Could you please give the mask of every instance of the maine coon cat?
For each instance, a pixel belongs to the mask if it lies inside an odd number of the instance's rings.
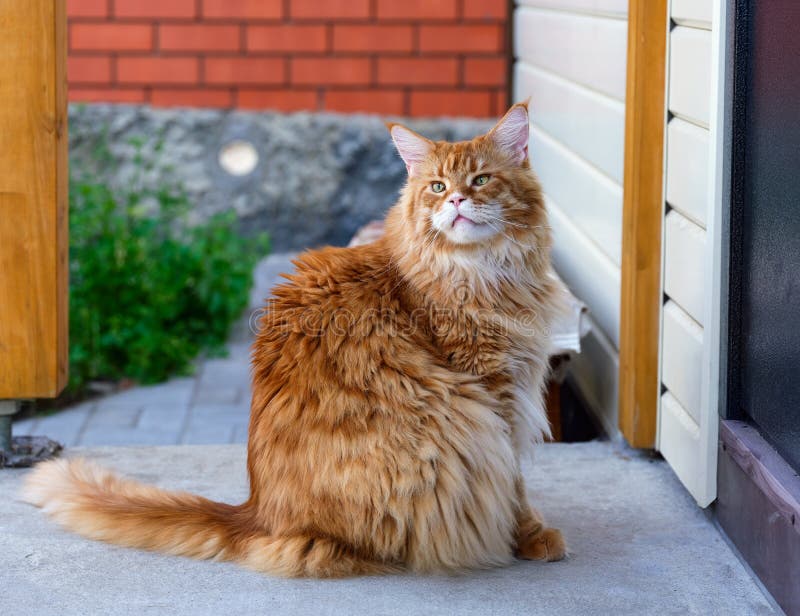
[[[548,366],[548,325],[556,307],[557,288],[549,275],[550,236],[542,196],[527,156],[529,122],[526,104],[516,104],[488,134],[460,143],[433,142],[396,123],[388,128],[408,171],[408,181],[386,221],[386,235],[370,245],[310,251],[297,258],[295,271],[268,302],[252,352],[253,393],[248,445],[249,499],[242,505],[220,504],[192,494],[168,492],[120,477],[85,460],[55,460],[38,465],[27,478],[23,496],[69,529],[92,539],[186,556],[236,561],[254,569],[279,575],[333,577],[401,570],[452,570],[503,565],[516,557],[556,561],[566,554],[561,532],[547,527],[527,500],[519,459],[533,443],[549,433],[541,393]]]

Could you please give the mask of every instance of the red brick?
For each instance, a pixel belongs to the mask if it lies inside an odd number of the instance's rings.
[[[468,19],[495,19],[502,20],[506,19],[508,3],[503,0],[464,0],[464,5],[463,16]]]
[[[359,112],[368,112],[384,114],[403,115],[405,111],[404,106],[404,91],[398,90],[358,89],[360,90],[330,90],[325,92],[325,109],[333,111],[350,113]]]
[[[243,89],[238,91],[238,107],[252,109],[269,109],[282,111],[317,110],[317,92],[313,90],[269,90]]]
[[[208,84],[279,84],[285,82],[285,64],[283,58],[255,58],[251,57],[245,58],[207,58],[205,62],[205,79]]]
[[[177,106],[184,107],[231,107],[233,99],[231,90],[197,89],[183,89],[157,88],[152,91],[150,101],[153,105],[167,107]]]
[[[114,0],[114,14],[118,17],[130,18],[135,17],[151,19],[152,18],[193,18],[195,15],[195,0]]]
[[[353,52],[357,51],[370,52],[409,52],[413,51],[413,32],[411,26],[401,25],[392,26],[380,25],[334,25],[333,34],[333,47],[335,51]]]
[[[283,0],[202,0],[202,16],[211,18],[232,19],[279,19],[283,17]]]
[[[194,58],[142,57],[120,57],[117,61],[117,80],[121,83],[154,84],[189,84],[196,83],[198,79],[198,61]]]
[[[476,85],[503,86],[506,82],[508,64],[505,58],[466,58],[464,66],[464,82],[468,85]]]
[[[492,115],[491,105],[492,101],[490,91],[467,91],[455,89],[449,90],[425,91],[411,91],[410,114],[416,116],[488,117]]]
[[[246,32],[246,50],[259,52],[266,51],[321,52],[326,50],[327,46],[326,28],[322,25],[298,25],[283,24],[279,25],[248,26]]]
[[[67,63],[67,75],[69,83],[100,83],[109,82],[111,77],[111,62],[109,57],[105,56],[89,56],[91,57],[69,56]]]
[[[80,17],[106,17],[108,13],[108,0],[67,0],[67,15],[69,18]]]
[[[378,83],[385,84],[432,85],[444,86],[457,84],[458,78],[458,71],[457,60],[453,58],[379,58],[378,63]]]
[[[504,89],[495,91],[493,94],[494,104],[494,115],[499,117],[503,115],[510,106],[510,103],[508,99],[508,92]]]
[[[377,18],[382,19],[405,19],[414,20],[437,19],[456,19],[457,15],[457,0],[378,0],[377,9]],[[500,2],[504,0],[496,0]]]
[[[118,88],[110,89],[92,89],[69,87],[69,100],[75,102],[90,102],[139,103],[145,101],[145,94],[143,89],[122,89]]]
[[[291,0],[290,9],[291,18],[302,19],[347,19],[368,18],[370,14],[370,0]]]
[[[240,30],[238,26],[231,25],[179,24],[161,24],[159,31],[159,45],[161,50],[172,51],[234,51],[240,49]]]
[[[420,51],[425,52],[498,52],[502,51],[504,44],[502,36],[502,27],[497,25],[423,25],[420,29]]]
[[[369,59],[363,58],[293,58],[291,66],[291,77],[293,83],[309,85],[329,84],[342,85],[356,85],[367,84],[370,80],[371,67]]]
[[[118,51],[151,50],[153,42],[153,34],[152,27],[148,24],[100,23],[75,23],[70,25],[70,47],[74,50],[97,50]]]

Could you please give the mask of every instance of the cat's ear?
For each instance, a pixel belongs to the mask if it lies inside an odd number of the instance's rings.
[[[487,135],[499,149],[507,154],[518,164],[522,163],[527,157],[528,153],[529,129],[528,101],[513,105],[492,130]]]
[[[414,175],[414,171],[426,158],[434,147],[433,142],[409,129],[399,124],[393,123],[387,123],[391,136],[398,151],[406,166],[409,176]]]

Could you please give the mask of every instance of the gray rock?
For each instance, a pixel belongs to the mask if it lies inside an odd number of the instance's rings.
[[[197,224],[215,213],[235,210],[242,233],[269,232],[274,250],[295,250],[327,244],[345,245],[360,226],[383,215],[394,202],[405,179],[405,168],[394,148],[383,120],[378,116],[181,109],[162,110],[130,105],[73,105],[70,109],[70,165],[72,170],[123,188],[135,185],[150,188],[177,183],[184,187],[194,207],[190,221]],[[434,139],[464,140],[486,131],[492,123],[478,120],[443,119],[406,122],[410,127]],[[260,156],[254,172],[240,178],[229,174],[218,164],[219,149],[226,143],[239,139],[251,142]],[[144,168],[134,162],[138,155],[145,161]],[[106,154],[98,163],[98,152]]]

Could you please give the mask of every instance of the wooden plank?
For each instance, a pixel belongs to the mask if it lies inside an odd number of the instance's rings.
[[[515,56],[530,64],[622,101],[625,95],[626,22],[622,20],[534,8],[523,8],[516,12],[514,23]]]
[[[553,249],[553,262],[556,270],[575,295],[588,305],[593,317],[603,331],[616,347],[619,340],[620,288],[620,271],[574,223],[564,214],[563,210],[546,195],[546,201],[554,239]]]
[[[671,17],[676,24],[711,30],[712,24],[712,0],[672,0],[670,9]]]
[[[706,129],[674,117],[669,123],[667,129],[667,142],[666,199],[668,204],[705,229],[710,193],[709,168],[709,133]]]
[[[67,374],[67,121],[66,98],[66,26],[65,3],[48,0],[6,0],[0,4],[0,19],[3,35],[0,39],[0,133],[4,145],[0,150],[0,399],[54,397],[65,385]]]
[[[706,284],[706,232],[674,209],[665,217],[664,250],[664,292],[702,326],[704,322],[708,288]]]
[[[625,124],[625,110],[622,102],[579,85],[573,82],[523,62],[517,62],[515,66],[515,101],[530,98],[530,107],[533,124],[548,133],[618,183],[622,183]]]
[[[699,424],[702,405],[702,377],[703,329],[692,319],[674,301],[668,301],[663,310],[663,319],[661,377],[663,383],[695,421]]]
[[[590,238],[618,268],[621,262],[622,192],[621,186],[597,170],[556,140],[534,126],[531,131],[530,157],[544,190],[580,230]]]
[[[622,270],[620,328],[619,419],[621,432],[633,447],[653,447],[655,443],[659,387],[658,367],[661,291],[661,227],[664,207],[662,182],[663,176],[666,41],[668,21],[666,0],[630,0],[629,7],[625,142],[625,163],[623,191]]]
[[[590,411],[600,423],[606,434],[613,439],[618,438],[618,386],[619,356],[613,344],[608,340],[594,321],[588,316],[591,329],[581,342],[581,352],[572,359],[569,368],[570,377],[579,390]]]
[[[709,125],[711,82],[711,31],[679,26],[673,29],[670,35],[669,108],[671,112],[706,129]]]
[[[620,19],[624,19],[626,15],[628,6],[626,0],[519,0],[519,4],[527,6],[545,8],[567,12],[576,12],[594,15],[612,17]]]

